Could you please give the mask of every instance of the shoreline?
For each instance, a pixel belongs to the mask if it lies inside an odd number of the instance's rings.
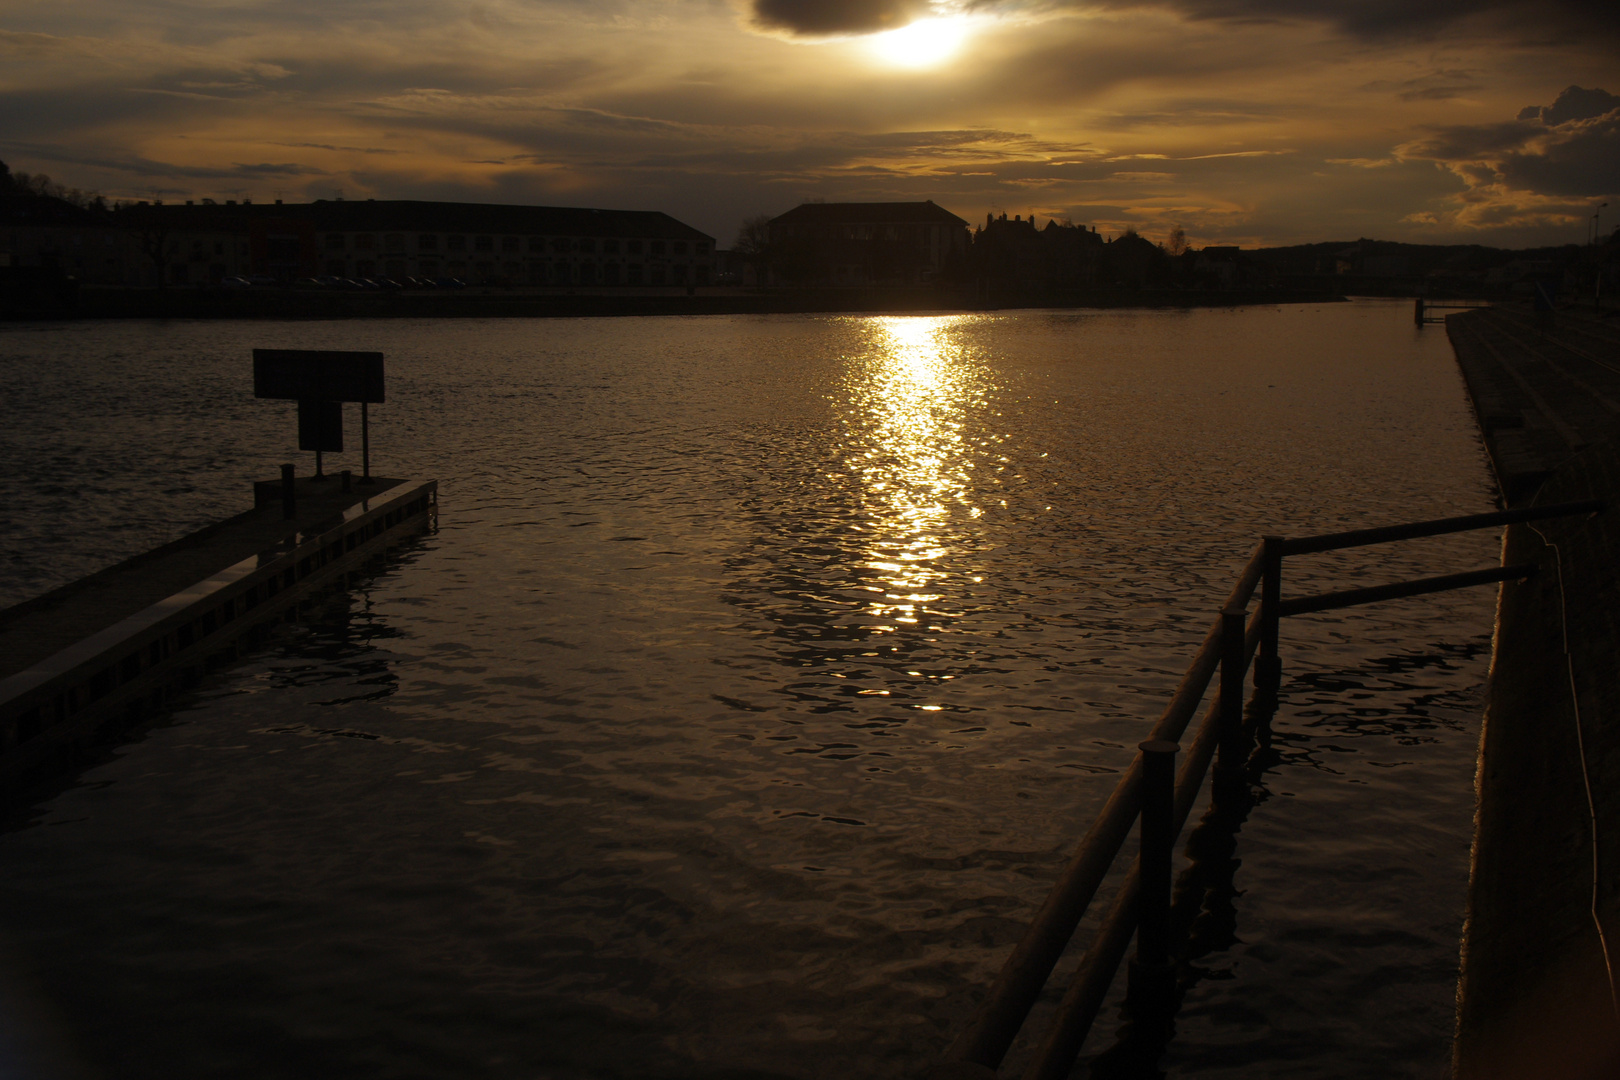
[[[9,320],[50,319],[141,319],[548,318],[673,315],[860,314],[928,314],[1035,308],[1048,309],[1193,308],[1343,302],[1346,296],[1330,291],[1244,290],[1240,291],[1100,290],[1079,294],[987,295],[971,287],[892,287],[786,290],[746,290],[738,288],[565,290],[470,288],[462,290],[345,291],[270,287],[231,289],[126,289],[84,286],[49,295],[35,292],[33,304],[0,303],[0,317]]]

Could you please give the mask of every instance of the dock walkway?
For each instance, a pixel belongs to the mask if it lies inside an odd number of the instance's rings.
[[[1554,327],[1540,328],[1529,311],[1496,308],[1449,316],[1447,325],[1506,504],[1514,506],[1601,498],[1610,508],[1598,517],[1509,526],[1504,538],[1504,563],[1535,562],[1539,572],[1502,588],[1478,770],[1476,823],[1462,959],[1454,1074],[1458,1080],[1536,1076],[1591,1077],[1620,1075],[1620,1007],[1611,984],[1620,954],[1620,768],[1620,478],[1620,320],[1560,311]]]
[[[256,497],[259,507],[0,613],[0,795],[16,798],[33,784],[82,760],[84,749],[164,704],[211,666],[236,656],[239,641],[265,624],[283,617],[316,591],[340,583],[369,560],[429,525],[437,513],[437,484],[430,480],[380,480],[345,493],[338,478],[304,479],[296,487],[297,516],[286,519],[280,498]]]
[[[344,494],[335,476],[319,482],[305,476],[296,482],[296,518],[284,519],[279,501],[252,509],[0,612],[0,679],[12,676],[116,623],[227,568],[337,516],[357,501],[379,497],[402,481],[375,477],[373,484]]]

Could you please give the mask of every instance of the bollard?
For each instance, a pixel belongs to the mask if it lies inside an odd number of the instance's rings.
[[[289,520],[296,518],[296,500],[294,476],[294,464],[282,464],[281,469],[283,518]]]
[[[340,490],[344,493],[349,493],[352,489],[352,474],[350,470],[342,470],[340,473]]]
[[[1421,327],[1425,322],[1425,303],[1423,297],[1417,297],[1415,303],[1415,324]]]
[[[1175,759],[1180,746],[1168,740],[1150,740],[1139,744],[1142,755],[1142,805],[1139,829],[1140,850],[1136,952],[1128,972],[1128,996],[1133,1018],[1144,1020],[1167,1013],[1174,991],[1174,968],[1170,961],[1169,918],[1171,899],[1171,869],[1174,840],[1174,805]]]

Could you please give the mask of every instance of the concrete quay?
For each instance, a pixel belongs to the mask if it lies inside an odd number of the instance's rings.
[[[266,485],[258,485],[258,507],[0,612],[0,792],[15,798],[30,784],[79,761],[87,746],[158,707],[212,666],[235,655],[239,640],[281,617],[316,590],[337,583],[373,557],[426,527],[436,512],[436,482],[382,479],[344,491],[338,477],[297,481],[295,517],[285,518],[281,501],[265,499]]]
[[[1502,585],[1476,781],[1476,822],[1461,963],[1453,1070],[1456,1080],[1535,1077],[1588,1078],[1620,1076],[1620,999],[1615,986],[1620,959],[1620,521],[1620,319],[1560,311],[1552,326],[1539,325],[1529,311],[1494,307],[1450,316],[1445,320],[1506,505],[1511,507],[1599,499],[1609,506],[1601,515],[1510,526],[1504,534],[1503,563],[1533,562],[1539,567],[1533,578]]]

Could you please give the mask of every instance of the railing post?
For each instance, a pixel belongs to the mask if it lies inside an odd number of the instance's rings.
[[[296,500],[294,478],[294,464],[282,464],[281,470],[283,518],[289,520],[296,518]]]
[[[1262,559],[1263,565],[1260,609],[1260,643],[1255,665],[1255,688],[1268,695],[1274,694],[1280,685],[1281,669],[1279,645],[1280,629],[1281,580],[1283,537],[1269,533],[1262,538]]]
[[[1220,669],[1220,728],[1217,772],[1231,774],[1241,769],[1244,763],[1243,704],[1246,661],[1245,652],[1245,610],[1231,607],[1221,610]]]
[[[1128,972],[1128,999],[1134,1016],[1145,1019],[1166,1012],[1174,993],[1174,968],[1170,961],[1169,930],[1173,846],[1175,761],[1179,744],[1165,740],[1150,740],[1140,744],[1143,765],[1142,806],[1139,829],[1140,853],[1136,952]]]

